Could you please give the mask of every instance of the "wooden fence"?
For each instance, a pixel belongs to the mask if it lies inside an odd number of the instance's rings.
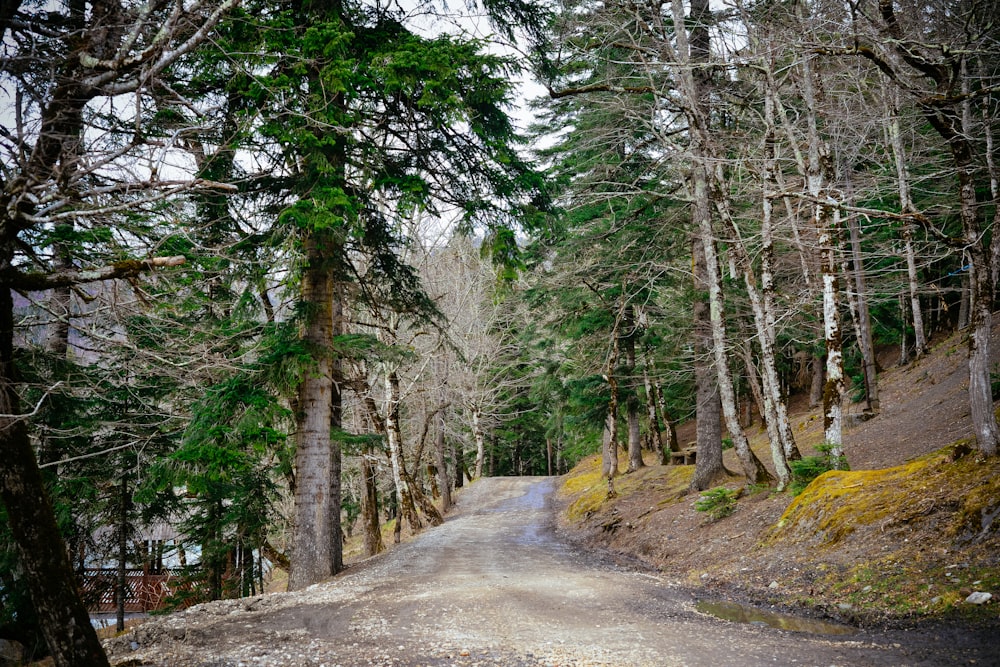
[[[157,575],[138,569],[130,569],[126,571],[125,609],[126,613],[143,613],[163,608],[167,598],[185,588],[181,574],[162,569]],[[90,612],[111,612],[117,609],[115,592],[117,587],[118,571],[113,568],[100,569],[88,568],[83,572],[81,584],[82,592]]]

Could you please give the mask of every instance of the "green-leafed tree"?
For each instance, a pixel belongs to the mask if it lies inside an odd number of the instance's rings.
[[[0,489],[20,563],[46,641],[57,665],[101,665],[107,663],[76,590],[76,584],[32,448],[17,368],[27,339],[14,331],[15,294],[33,293],[49,303],[55,326],[84,328],[89,313],[79,305],[89,298],[80,286],[116,279],[134,279],[156,268],[182,261],[157,255],[155,247],[142,243],[146,232],[169,216],[170,203],[190,191],[214,186],[183,172],[166,174],[157,169],[179,155],[171,139],[184,131],[179,127],[167,137],[145,130],[140,117],[156,103],[164,75],[186,54],[198,48],[236,1],[224,0],[170,7],[118,1],[93,5],[74,1],[46,5],[24,2],[6,3],[0,16],[4,45],[2,77],[7,108],[3,121],[0,238],[0,396],[4,456],[0,465]],[[52,448],[46,456],[61,457]]]
[[[291,588],[299,588],[323,579],[342,568],[340,547],[339,448],[330,435],[342,427],[341,364],[331,342],[346,332],[342,316],[347,291],[375,307],[418,317],[432,310],[413,269],[402,262],[397,252],[404,240],[400,222],[416,209],[460,216],[464,225],[501,230],[519,222],[521,208],[540,197],[540,182],[516,152],[517,139],[504,108],[510,101],[513,61],[486,53],[484,43],[463,37],[422,37],[402,10],[386,5],[331,2],[295,2],[262,15],[265,55],[248,92],[259,110],[258,135],[273,143],[272,166],[289,201],[278,221],[296,234],[302,259],[298,270],[299,310],[303,319],[302,342],[311,359],[293,404],[296,417],[295,514],[293,525]],[[489,8],[512,20],[529,17],[531,6],[499,2]],[[496,233],[499,244],[491,250],[500,257],[511,253],[512,235]]]

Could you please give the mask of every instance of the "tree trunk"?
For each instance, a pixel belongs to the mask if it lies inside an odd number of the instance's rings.
[[[301,299],[308,307],[310,317],[301,336],[313,358],[314,368],[304,374],[298,395],[297,433],[295,467],[294,519],[291,543],[292,567],[289,576],[289,590],[298,590],[334,575],[332,546],[335,542],[331,524],[331,513],[340,511],[331,495],[332,456],[331,425],[333,418],[333,371],[331,345],[333,329],[334,276],[330,266],[338,246],[333,233],[316,229],[305,237],[304,246],[307,264],[302,276]]]
[[[80,596],[64,542],[58,528],[52,506],[30,443],[25,419],[10,417],[21,412],[16,386],[13,353],[13,297],[8,285],[0,288],[0,416],[0,451],[0,494],[7,511],[8,523],[15,542],[24,579],[30,592],[41,630],[57,667],[108,667],[108,661]],[[11,243],[8,238],[4,245],[3,267],[9,268],[12,256]]]
[[[712,336],[707,299],[699,296],[695,300],[693,312],[694,322],[694,366],[696,389],[696,433],[697,447],[696,468],[691,484],[692,490],[706,490],[731,473],[723,466],[722,453],[721,406],[718,388],[718,379],[710,360],[712,348]],[[697,293],[704,294],[707,290],[707,280],[701,239],[695,239],[693,247],[694,281]]]
[[[655,381],[652,384],[656,399],[656,403],[664,428],[663,434],[666,440],[663,444],[665,451],[677,452],[682,451],[677,437],[676,428],[676,422],[673,417],[670,410],[668,410],[663,392],[659,385]]]
[[[977,243],[971,247],[972,267],[970,274],[970,282],[972,286],[972,297],[970,306],[971,328],[969,339],[969,392],[970,410],[979,451],[986,456],[996,456],[1000,435],[993,407],[991,388],[990,342],[992,326],[992,312],[993,292],[990,272],[981,246]],[[974,203],[963,203],[963,208],[974,205],[975,193],[971,188],[962,194]]]
[[[877,414],[880,409],[876,363],[863,262],[859,226],[856,216],[849,215],[847,221],[851,246],[851,260],[855,291],[853,312],[855,317],[859,349],[862,356],[867,408],[869,412]]]
[[[437,431],[435,435],[435,456],[437,471],[438,484],[440,488],[442,511],[446,511],[452,506],[451,491],[451,484],[447,469],[445,432],[446,422],[445,411],[447,410],[443,407],[438,410],[436,417],[437,423]]]
[[[893,90],[888,133],[896,168],[897,186],[901,212],[910,212],[914,210],[910,199],[909,176],[906,166],[906,157],[899,124],[898,91]],[[912,240],[913,224],[906,224],[903,230],[907,268],[912,323],[915,334],[915,347],[917,359],[927,352],[923,319],[919,297],[919,282]]]
[[[643,373],[643,378],[646,395],[647,420],[649,427],[648,433],[652,450],[656,453],[661,465],[667,465],[670,461],[668,450],[664,445],[662,431],[660,427],[657,411],[657,398],[655,386],[650,379],[648,368],[644,364]]]
[[[779,481],[779,487],[783,488],[782,479],[788,461],[801,458],[788,417],[785,398],[782,392],[777,369],[776,334],[776,314],[774,276],[774,224],[773,205],[771,199],[765,195],[762,200],[761,251],[761,280],[759,305],[754,305],[754,313],[761,353],[763,394],[773,407],[776,429],[783,452],[783,461],[774,460]],[[775,107],[775,96],[765,93],[766,153],[764,173],[765,187],[776,188],[778,184],[777,165]],[[806,280],[808,285],[808,271],[806,271]]]
[[[341,388],[344,384],[343,363],[339,356],[334,355],[330,362],[332,380],[329,430],[331,434],[330,447],[330,477],[329,481],[330,497],[329,532],[331,539],[329,557],[331,570],[334,575],[344,569],[343,557],[344,533],[341,521],[342,497],[342,453],[339,434],[343,431],[343,400]],[[334,339],[345,334],[343,299],[340,291],[335,283],[333,301],[331,305],[332,315],[332,335]]]
[[[467,473],[464,455],[464,449],[457,444],[453,442],[452,447],[452,458],[455,464],[454,477],[454,488],[457,489],[464,487],[464,479]]]
[[[635,380],[636,357],[635,348],[635,341],[637,330],[633,306],[627,304],[623,310],[621,329],[621,344],[624,350],[627,387],[626,392],[626,415],[628,427],[628,472],[634,472],[644,466],[641,447],[639,413],[639,403]]]
[[[477,480],[482,477],[485,458],[485,437],[482,426],[482,417],[480,407],[477,405],[472,408],[471,415],[473,435],[476,446],[476,450],[475,471],[474,475]],[[460,483],[455,486],[461,486]]]
[[[824,443],[831,447],[830,454],[836,462],[842,460],[843,450],[842,429],[843,413],[842,404],[845,387],[842,358],[842,341],[839,312],[839,293],[835,246],[839,222],[839,212],[824,205],[816,205],[816,223],[821,226],[819,243],[822,255],[821,275],[823,283],[824,330],[826,349],[826,379],[823,392],[824,428]]]
[[[361,458],[361,471],[364,487],[361,501],[361,512],[364,535],[364,548],[366,556],[372,556],[385,550],[382,538],[378,510],[377,488],[376,484],[377,472],[372,460],[373,453],[370,449],[365,451]]]
[[[971,289],[970,312],[971,326],[969,367],[970,371],[969,390],[970,410],[979,451],[986,456],[997,456],[1000,433],[994,412],[991,390],[991,355],[990,344],[992,325],[992,309],[994,298],[993,272],[990,265],[991,253],[985,244],[979,222],[972,150],[968,142],[968,128],[963,127],[963,132],[948,138],[958,173],[960,206],[963,230],[968,246],[971,268],[969,274]]]
[[[747,438],[739,421],[731,372],[726,358],[727,340],[725,329],[721,277],[714,245],[714,237],[709,209],[709,196],[707,179],[702,165],[696,165],[693,176],[695,218],[701,231],[709,293],[710,322],[713,341],[713,355],[717,376],[723,415],[728,430],[748,484],[767,483],[770,479],[770,475],[750,448]]]
[[[602,474],[608,480],[609,488],[609,494],[613,494],[612,479],[619,474],[618,455],[618,380],[615,374],[618,362],[620,341],[619,332],[620,323],[617,322],[611,333],[611,348],[605,368],[605,379],[608,384],[610,396],[608,406],[605,425]]]
[[[907,270],[910,308],[910,315],[915,336],[914,345],[917,359],[927,353],[927,344],[919,295],[920,286],[915,254],[912,240],[913,234],[913,226],[908,224],[903,231]]]
[[[902,329],[899,340],[900,354],[898,366],[905,366],[909,361],[908,338],[906,330],[906,326],[908,322],[908,314],[904,295],[901,292],[898,297],[899,301],[900,316],[902,324]]]
[[[125,612],[127,592],[128,527],[130,494],[128,489],[127,474],[123,472],[119,489],[119,507],[117,544],[118,554],[118,563],[117,580],[115,590],[116,614],[116,630],[122,633],[125,629]]]
[[[423,526],[417,513],[415,504],[403,458],[401,431],[399,421],[399,409],[400,391],[398,375],[396,369],[386,369],[385,380],[386,407],[384,420],[389,452],[390,463],[398,502],[401,508],[401,513],[408,523],[414,533],[420,530]]]
[[[826,377],[823,394],[825,444],[831,447],[831,455],[835,461],[842,461],[842,406],[845,384],[843,371],[842,338],[839,308],[839,283],[837,271],[837,246],[839,242],[840,210],[821,201],[825,183],[828,183],[833,172],[829,147],[820,137],[818,126],[818,104],[813,73],[809,59],[801,62],[801,85],[805,104],[808,133],[808,162],[805,175],[807,190],[813,201],[813,223],[819,237],[818,244],[821,257],[821,276],[823,291],[823,316],[826,351]]]

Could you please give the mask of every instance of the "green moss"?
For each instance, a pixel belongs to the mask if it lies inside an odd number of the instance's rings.
[[[615,502],[608,499],[607,479],[601,474],[601,455],[594,455],[582,461],[566,475],[559,494],[572,499],[566,511],[567,519],[575,522],[582,521]],[[674,502],[686,492],[694,470],[694,466],[672,466],[650,465],[631,473],[618,476],[613,480],[618,502],[636,493],[642,493],[652,488],[663,495],[664,499],[661,504]]]
[[[819,476],[796,497],[767,537],[766,543],[777,539],[794,542],[807,542],[822,546],[834,545],[860,529],[873,527],[883,532],[921,519],[961,502],[964,510],[952,518],[960,525],[968,525],[981,514],[983,508],[1000,506],[1000,482],[994,472],[1000,472],[998,462],[977,463],[973,458],[963,456],[969,451],[968,442],[960,442],[900,466],[881,470],[845,471],[830,471]]]

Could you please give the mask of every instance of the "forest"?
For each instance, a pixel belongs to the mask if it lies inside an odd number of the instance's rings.
[[[937,333],[968,330],[968,403],[980,456],[997,456],[997,365],[989,346],[1000,266],[1000,167],[995,146],[1000,120],[1000,7],[990,0],[675,0],[643,3],[620,0],[471,0],[464,5],[383,0],[6,0],[0,4],[0,497],[0,634],[52,655],[56,665],[107,665],[79,588],[87,570],[104,568],[123,624],[126,571],[171,564],[187,581],[178,604],[259,594],[272,567],[287,570],[289,590],[303,589],[344,569],[344,539],[360,536],[367,556],[385,549],[382,525],[415,531],[441,523],[455,489],[483,476],[562,474],[584,456],[602,451],[608,492],[652,450],[663,465],[695,453],[694,491],[710,489],[723,477],[722,448],[734,448],[746,483],[787,489],[799,450],[786,408],[795,395],[823,408],[826,465],[847,468],[842,435],[849,404],[862,420],[879,412],[878,363],[889,349],[900,365],[919,359]],[[771,449],[763,461],[749,447],[746,428],[764,424]],[[528,79],[546,93],[530,101],[530,125],[514,119]],[[676,425],[697,419],[696,442],[678,442]]]

